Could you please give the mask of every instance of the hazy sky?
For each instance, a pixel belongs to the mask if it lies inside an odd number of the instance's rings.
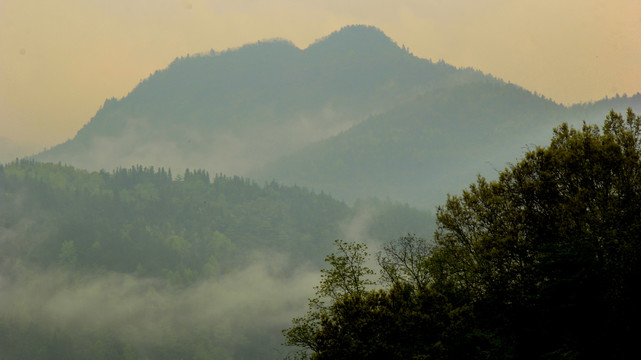
[[[38,151],[71,138],[95,113],[106,98],[125,96],[140,81],[156,70],[164,68],[175,58],[186,54],[225,49],[264,39],[277,37],[291,40],[303,49],[317,39],[350,24],[365,24],[377,26],[400,45],[404,44],[417,56],[482,70],[564,103],[582,102],[625,93],[632,94],[641,91],[641,0],[325,0],[321,1],[283,0],[0,0],[0,152],[18,148],[22,151]]]

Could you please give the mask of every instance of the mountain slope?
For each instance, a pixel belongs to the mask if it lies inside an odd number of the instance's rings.
[[[89,123],[82,128],[74,138],[36,156],[37,160],[61,162],[89,169],[108,169],[140,163],[174,168],[181,172],[184,168],[207,168],[215,172],[244,175],[270,161],[299,149],[303,146],[340,133],[371,115],[387,110],[427,90],[488,79],[480,73],[470,70],[458,70],[448,65],[417,58],[400,48],[378,29],[353,25],[334,33],[303,50],[281,40],[261,42],[225,52],[191,56],[175,60],[167,69],[157,72],[141,83],[126,98],[108,100]]]
[[[580,125],[581,119],[593,123],[603,119],[611,107],[623,112],[628,105],[641,110],[641,94],[631,98],[620,99],[616,102],[604,101],[567,108],[513,85],[490,82],[479,82],[430,91],[412,101],[387,112],[372,117],[337,136],[309,146],[305,149],[267,165],[263,170],[252,175],[257,178],[276,178],[286,183],[302,184],[327,191],[340,198],[351,201],[359,197],[375,194],[431,208],[444,202],[448,193],[457,193],[474,179],[478,173],[491,177],[508,163],[519,157],[527,146],[539,144],[549,137],[553,127],[565,121]]]
[[[88,169],[109,169],[136,164],[170,167],[178,174],[186,168],[204,168],[214,173],[238,174],[268,181],[275,180],[324,190],[350,202],[358,197],[381,196],[431,207],[443,202],[447,193],[454,193],[474,180],[477,173],[490,176],[523,153],[524,147],[548,139],[554,126],[566,121],[579,125],[581,121],[600,122],[612,107],[620,112],[629,106],[641,111],[641,95],[609,99],[566,107],[521,88],[469,69],[457,69],[442,62],[436,63],[415,57],[399,47],[377,28],[350,25],[302,50],[283,40],[261,42],[222,52],[180,58],[142,82],[126,98],[108,100],[95,116],[73,139],[36,156],[36,160],[62,162]]]

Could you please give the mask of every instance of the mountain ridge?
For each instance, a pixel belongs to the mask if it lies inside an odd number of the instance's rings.
[[[302,50],[283,40],[265,41],[218,53],[184,57],[174,60],[166,69],[157,71],[134,88],[125,98],[107,100],[93,118],[70,140],[35,156],[38,160],[68,163],[75,166],[92,169],[113,168],[141,163],[177,168],[194,167],[213,169],[217,172],[244,175],[250,169],[313,142],[338,134],[371,115],[382,112],[427,90],[455,83],[474,82],[489,78],[479,72],[464,70],[414,57],[396,45],[378,29],[358,26],[345,28]],[[356,46],[363,45],[369,50],[364,54]],[[372,57],[372,53],[388,55]],[[109,159],[103,154],[111,154],[113,159]]]
[[[246,176],[297,184],[331,192],[342,199],[353,200],[357,197],[380,196],[415,203],[421,195],[430,200],[417,201],[429,207],[474,179],[475,173],[489,174],[483,163],[499,167],[521,154],[523,146],[546,138],[551,128],[563,121],[601,120],[611,107],[623,112],[627,106],[641,107],[641,96],[602,100],[594,103],[565,106],[518,86],[471,68],[458,69],[441,61],[437,63],[414,56],[375,27],[357,25],[337,30],[302,50],[286,39],[267,40],[220,52],[181,57],[144,80],[124,98],[107,100],[94,117],[70,140],[34,157],[41,161],[62,162],[88,170],[111,169],[139,164],[170,167],[178,174],[186,168],[203,168],[215,173]],[[387,151],[395,153],[390,169],[401,171],[394,177],[370,171],[381,149],[361,140],[370,136],[388,144]],[[407,178],[430,183],[438,191],[429,195],[415,183],[409,187]],[[401,170],[396,165],[407,164],[409,158],[415,161],[414,168],[428,166],[436,168],[412,170],[410,163]],[[378,130],[353,137],[355,132],[374,128],[368,122],[378,123]],[[331,145],[334,138],[343,139],[339,149],[319,149]],[[413,141],[389,141],[384,138],[402,135]],[[318,158],[321,153],[333,158],[336,166]],[[362,178],[373,187],[362,186],[352,181]],[[426,176],[426,171],[446,174],[438,178]],[[448,179],[446,173],[463,180],[454,182]],[[355,164],[346,169],[346,158]],[[432,161],[438,152],[443,160]],[[316,163],[316,170],[311,170],[309,163]],[[478,118],[476,109],[485,114]],[[288,158],[293,164],[285,167]]]

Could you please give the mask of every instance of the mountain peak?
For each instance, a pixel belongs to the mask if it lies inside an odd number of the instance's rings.
[[[360,52],[384,51],[388,51],[396,49],[400,50],[397,44],[393,41],[382,31],[374,26],[362,25],[349,25],[325,37],[318,40],[307,48],[306,51],[316,52],[317,51],[334,51],[357,50]]]
[[[320,42],[324,40],[329,41],[370,41],[391,42],[391,39],[381,30],[375,26],[365,25],[348,25],[334,32],[317,42]]]

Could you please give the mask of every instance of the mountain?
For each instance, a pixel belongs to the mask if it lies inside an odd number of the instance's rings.
[[[60,162],[88,169],[109,169],[141,163],[150,165],[170,167],[181,172],[186,168],[205,168],[228,174],[245,175],[282,156],[296,151],[304,146],[340,133],[373,114],[383,112],[428,90],[488,79],[478,71],[460,70],[448,65],[417,58],[400,48],[378,29],[362,26],[351,26],[338,31],[302,50],[283,40],[265,41],[218,53],[214,52],[176,59],[167,69],[157,72],[142,82],[125,98],[107,100],[94,117],[70,140],[36,156],[36,160]]]
[[[540,127],[550,129],[562,107],[552,102],[536,97],[513,85],[491,83],[478,83],[473,85],[458,86],[430,91],[401,106],[370,118],[336,136],[312,145],[298,152],[267,165],[263,171],[252,176],[259,178],[277,178],[286,183],[298,183],[325,190],[349,201],[370,194],[377,194],[426,206],[443,202],[446,192],[460,189],[472,181],[484,164],[483,157],[499,148],[506,152],[505,142],[521,144],[528,138],[513,139],[514,134],[527,134]]]
[[[70,140],[34,157],[40,161],[60,162],[92,170],[111,169],[139,164],[169,167],[179,174],[187,168],[204,168],[216,173],[246,176],[262,181],[276,181],[324,190],[343,200],[375,196],[403,201],[429,208],[444,202],[447,193],[457,193],[480,173],[490,177],[524,152],[524,147],[536,145],[549,138],[553,127],[565,121],[580,126],[581,121],[600,122],[612,107],[621,113],[629,106],[641,111],[641,95],[617,97],[592,103],[564,106],[520,87],[471,69],[457,69],[447,64],[418,58],[396,44],[378,29],[366,26],[349,26],[327,36],[303,50],[284,40],[264,41],[225,51],[181,57],[143,81],[126,98],[108,100],[91,120]]]
[[[641,93],[635,96],[565,107],[514,85],[487,81],[430,90],[413,100],[389,111],[373,116],[338,135],[311,145],[302,150],[266,165],[262,170],[251,175],[255,178],[262,179],[276,178],[285,183],[302,184],[327,191],[340,198],[348,201],[374,194],[430,208],[445,202],[447,193],[455,194],[474,181],[478,173],[492,177],[509,163],[520,157],[526,148],[541,145],[549,138],[553,127],[565,121],[579,127],[584,120],[591,124],[601,122],[612,108],[624,113],[627,107],[641,109]]]

